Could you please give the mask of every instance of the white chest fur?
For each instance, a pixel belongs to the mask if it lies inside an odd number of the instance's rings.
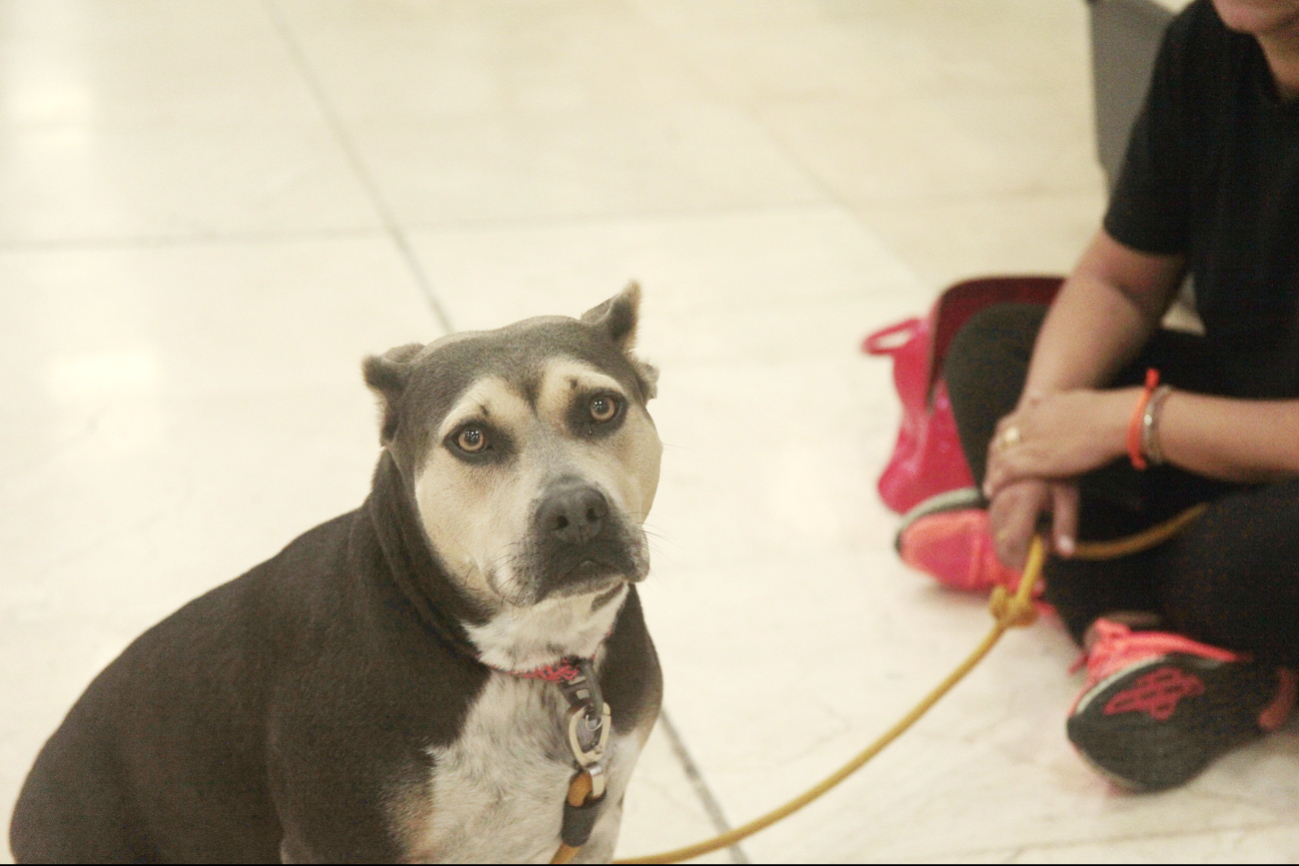
[[[429,790],[431,799],[428,822],[419,847],[419,857],[442,862],[549,862],[559,844],[564,798],[575,770],[563,727],[568,707],[557,686],[495,672],[469,712],[458,740],[448,746],[429,750],[435,764]],[[621,816],[621,800],[643,742],[637,732],[626,736],[612,735],[606,750],[608,789],[600,818],[582,859],[610,859]]]

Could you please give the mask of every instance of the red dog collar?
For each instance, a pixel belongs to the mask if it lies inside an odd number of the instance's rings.
[[[579,666],[581,660],[576,656],[564,658],[554,665],[544,665],[530,671],[522,672],[509,671],[510,674],[523,678],[539,680],[557,684],[561,682],[570,683],[582,676]]]

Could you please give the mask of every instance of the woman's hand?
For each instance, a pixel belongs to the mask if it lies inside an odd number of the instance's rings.
[[[989,500],[989,520],[998,557],[1008,567],[1022,569],[1040,517],[1048,511],[1052,514],[1051,549],[1060,556],[1071,556],[1075,548],[1078,514],[1078,488],[1074,478],[1126,454],[1127,426],[1139,392],[1135,389],[1104,391],[1081,389],[1039,397],[1029,397],[1017,410],[1001,420],[991,443],[983,491]]]
[[[1050,482],[1038,479],[1026,479],[1004,486],[991,501],[989,507],[990,526],[998,558],[1009,568],[1022,570],[1027,558],[1029,546],[1041,515],[1048,511],[1052,514],[1051,550],[1060,556],[1069,557],[1074,553],[1078,515],[1078,488],[1074,482]]]
[[[990,446],[983,493],[990,500],[995,500],[1001,491],[1018,482],[1030,479],[1053,481],[1072,479],[1125,455],[1127,430],[1133,408],[1139,399],[1140,389],[1129,388],[1107,391],[1081,389],[1040,396],[1031,396],[1015,411],[1001,420]]]

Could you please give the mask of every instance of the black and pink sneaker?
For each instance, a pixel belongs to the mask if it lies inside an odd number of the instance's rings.
[[[1172,788],[1191,780],[1220,755],[1281,726],[1296,701],[1296,679],[1292,671],[1250,661],[1249,657],[1166,632],[1134,631],[1123,625],[1102,619],[1093,626],[1099,639],[1086,655],[1087,682],[1069,715],[1066,733],[1087,762],[1116,784],[1132,790],[1151,791]]]

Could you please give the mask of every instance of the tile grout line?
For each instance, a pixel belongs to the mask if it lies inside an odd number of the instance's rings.
[[[386,232],[403,260],[432,312],[438,326],[448,335],[455,330],[450,316],[438,298],[433,285],[384,199],[377,184],[363,160],[355,144],[326,94],[323,85],[311,66],[302,47],[295,38],[276,0],[263,0],[263,5],[315,100],[330,130],[341,147],[377,212]]]
[[[660,713],[658,722],[674,754],[718,834],[726,833],[732,829],[718,801],[689,752],[680,734],[671,720],[665,708]],[[750,862],[738,842],[727,849],[733,863],[746,864]]]

